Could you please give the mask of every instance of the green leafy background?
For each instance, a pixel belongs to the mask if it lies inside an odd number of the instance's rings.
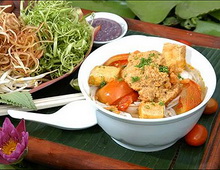
[[[72,5],[91,10],[96,11],[112,12],[119,15],[123,17],[139,19],[143,21],[148,22],[159,24],[162,24],[179,28],[198,32],[215,36],[220,36],[220,1],[180,1],[182,0],[177,1],[173,0],[174,1],[148,1],[140,0],[142,1],[122,0],[100,0],[80,1],[76,1],[72,0]]]

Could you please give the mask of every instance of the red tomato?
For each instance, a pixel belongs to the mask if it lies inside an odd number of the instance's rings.
[[[126,65],[127,65],[129,54],[130,53],[123,53],[125,54],[120,54],[113,56],[107,60],[104,64],[104,65],[111,66],[109,65],[119,67]],[[134,51],[134,53],[139,53],[139,51]]]
[[[134,91],[130,93],[129,94],[119,99],[112,104],[117,106],[116,107],[119,109],[117,110],[123,111],[128,110],[126,109],[130,106],[129,105],[133,103],[133,102],[138,100],[138,93],[135,91]]]
[[[184,138],[187,144],[191,145],[192,146],[199,146],[205,143],[207,139],[208,135],[208,131],[207,130],[203,125],[197,124],[193,127],[193,128]]]
[[[201,89],[199,85],[193,81],[189,79],[186,79],[181,81],[182,85],[183,83],[183,88],[180,94],[180,97],[179,102],[175,108],[174,108],[177,114],[183,113],[190,110],[198,105],[202,102],[202,93]]]
[[[211,98],[208,102],[205,108],[204,113],[205,114],[211,114],[216,112],[218,108],[218,102],[213,98]]]
[[[135,90],[131,89],[129,85],[124,81],[121,81],[115,80],[106,84],[105,86],[98,90],[96,94],[97,100],[103,103],[109,103],[107,104],[111,105],[117,100],[134,91]]]
[[[184,40],[183,40],[177,39],[179,40],[175,40],[185,44],[189,46],[192,46],[192,43],[188,41]]]
[[[120,54],[113,56],[107,60],[107,61],[103,64],[108,66],[113,64],[111,63],[115,63],[114,62],[122,60],[123,61],[127,61],[128,59],[129,53],[124,53],[126,54]]]
[[[116,61],[115,61],[110,64],[109,65],[109,66],[122,67],[127,65],[128,61],[129,60],[118,60]]]

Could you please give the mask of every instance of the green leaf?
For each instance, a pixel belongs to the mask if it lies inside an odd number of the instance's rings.
[[[207,21],[203,21],[199,20],[198,19],[196,29],[193,31],[196,32],[206,34],[216,36],[220,36],[220,24],[212,22]]]
[[[16,170],[16,168],[11,165],[0,164],[0,169],[14,170]]]
[[[80,91],[80,88],[78,83],[78,79],[76,78],[77,79],[72,79],[70,82],[71,88],[72,86],[75,90]]]
[[[30,109],[34,109],[35,111],[36,107],[33,101],[32,97],[30,93],[26,91],[22,91],[24,92],[15,92],[4,94],[0,94],[0,103],[8,104],[11,105],[21,107],[25,107]]]
[[[211,12],[208,14],[215,18],[219,20],[220,22],[220,10],[216,10],[218,11]]]
[[[135,16],[135,15],[127,6],[127,5],[126,1],[119,0],[115,1],[97,0],[88,1],[71,1],[72,5],[75,6],[85,9],[94,11],[105,12],[109,12],[114,13],[123,17],[132,18],[136,17]]]
[[[180,22],[176,17],[172,16],[173,17],[168,17],[164,19],[163,24],[164,25],[170,26],[174,26],[180,23]]]
[[[220,1],[211,1],[213,2],[207,1],[186,1],[188,2],[183,2],[178,4],[175,9],[175,12],[180,18],[187,19],[194,17],[196,17],[203,14],[206,14],[212,11],[220,9]]]
[[[159,23],[163,21],[169,13],[173,7],[174,7],[179,3],[181,3],[178,1],[127,1],[127,4],[130,8],[142,21],[154,23]]]

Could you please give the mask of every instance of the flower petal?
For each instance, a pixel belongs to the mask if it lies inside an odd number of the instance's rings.
[[[2,130],[2,131],[7,133],[10,134],[13,129],[15,129],[14,125],[13,125],[8,117],[6,117],[3,123]]]
[[[25,120],[23,118],[19,123],[16,128],[18,132],[18,133],[22,133],[24,130],[26,132]]]
[[[0,154],[0,164],[9,164],[8,160],[7,162]]]
[[[10,154],[6,154],[0,149],[0,164],[8,164],[13,163],[21,159],[25,154],[27,150],[28,140],[29,134],[30,133],[26,132],[25,121],[23,118],[19,123],[15,129],[14,125],[11,122],[9,118],[6,117],[3,123],[3,125],[0,131],[0,148],[2,148],[8,141],[13,140],[16,142],[16,147],[14,151]]]

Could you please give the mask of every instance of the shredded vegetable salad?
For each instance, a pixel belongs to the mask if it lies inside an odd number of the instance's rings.
[[[35,74],[39,74],[44,73],[50,71],[54,71],[51,75],[50,73],[51,79],[56,78],[64,74],[72,71],[84,58],[87,53],[91,47],[92,41],[92,33],[93,29],[86,21],[83,17],[82,13],[80,9],[71,7],[70,2],[66,1],[42,1],[34,2],[30,1],[29,5],[23,10],[22,10],[20,15],[26,25],[32,25],[38,27],[43,24],[41,28],[38,33],[38,35],[41,41],[50,40],[53,42],[51,43],[44,43],[45,47],[44,56],[40,59],[40,63],[38,68],[35,72]]]

